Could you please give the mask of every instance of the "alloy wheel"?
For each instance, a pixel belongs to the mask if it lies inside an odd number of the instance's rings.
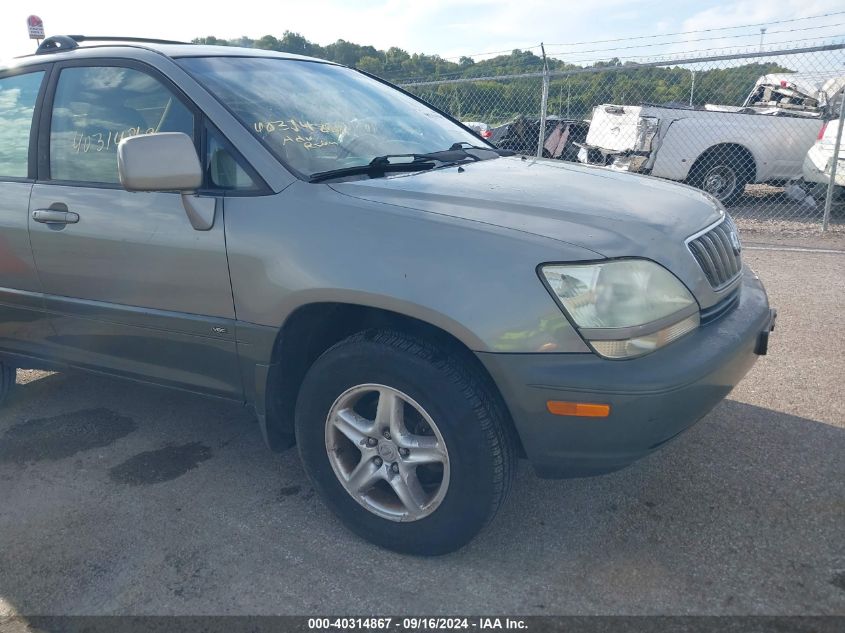
[[[445,497],[449,483],[449,455],[443,438],[435,422],[422,406],[405,393],[389,386],[377,384],[364,384],[350,388],[336,399],[326,419],[325,442],[329,460],[336,476],[346,491],[362,506],[376,515],[397,522],[417,521],[433,513]]]

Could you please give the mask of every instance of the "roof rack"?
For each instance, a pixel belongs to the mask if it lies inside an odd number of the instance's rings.
[[[47,38],[41,43],[36,51],[36,54],[42,54],[72,50],[78,47],[79,43],[84,42],[121,42],[186,45],[191,44],[188,42],[149,38],[107,36],[63,35],[55,35]]]

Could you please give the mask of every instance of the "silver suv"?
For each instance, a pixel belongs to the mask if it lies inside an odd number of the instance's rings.
[[[386,548],[420,554],[447,553],[467,543],[504,503],[519,457],[527,458],[542,478],[594,475],[620,469],[673,438],[715,407],[765,351],[775,317],[759,279],[743,264],[737,230],[721,205],[700,191],[650,178],[518,155],[492,147],[457,121],[394,86],[361,72],[325,61],[262,51],[156,42],[58,36],[44,41],[38,52],[0,70],[0,400],[13,385],[15,368],[84,369],[233,400],[254,408],[268,446],[278,451],[296,444],[307,473],[326,504],[356,533]]]

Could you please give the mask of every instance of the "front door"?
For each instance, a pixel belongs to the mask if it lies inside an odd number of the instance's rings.
[[[44,294],[45,307],[52,315],[57,335],[53,339],[55,355],[72,364],[223,396],[241,397],[242,389],[236,354],[233,302],[225,246],[222,200],[218,200],[217,220],[210,231],[193,230],[177,193],[130,193],[120,188],[115,150],[122,137],[159,132],[183,132],[195,139],[197,114],[173,86],[152,70],[136,64],[106,65],[97,60],[97,65],[57,64],[58,75],[47,94],[39,144],[39,179],[31,191],[29,227],[33,253]]]

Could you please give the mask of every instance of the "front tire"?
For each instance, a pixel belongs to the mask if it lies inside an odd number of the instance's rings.
[[[296,438],[305,469],[324,501],[352,532],[378,545],[398,552],[421,555],[437,555],[454,551],[469,542],[495,514],[507,495],[515,469],[515,456],[502,403],[479,372],[450,349],[394,331],[370,331],[351,336],[325,352],[308,371],[300,390],[296,411]]]

